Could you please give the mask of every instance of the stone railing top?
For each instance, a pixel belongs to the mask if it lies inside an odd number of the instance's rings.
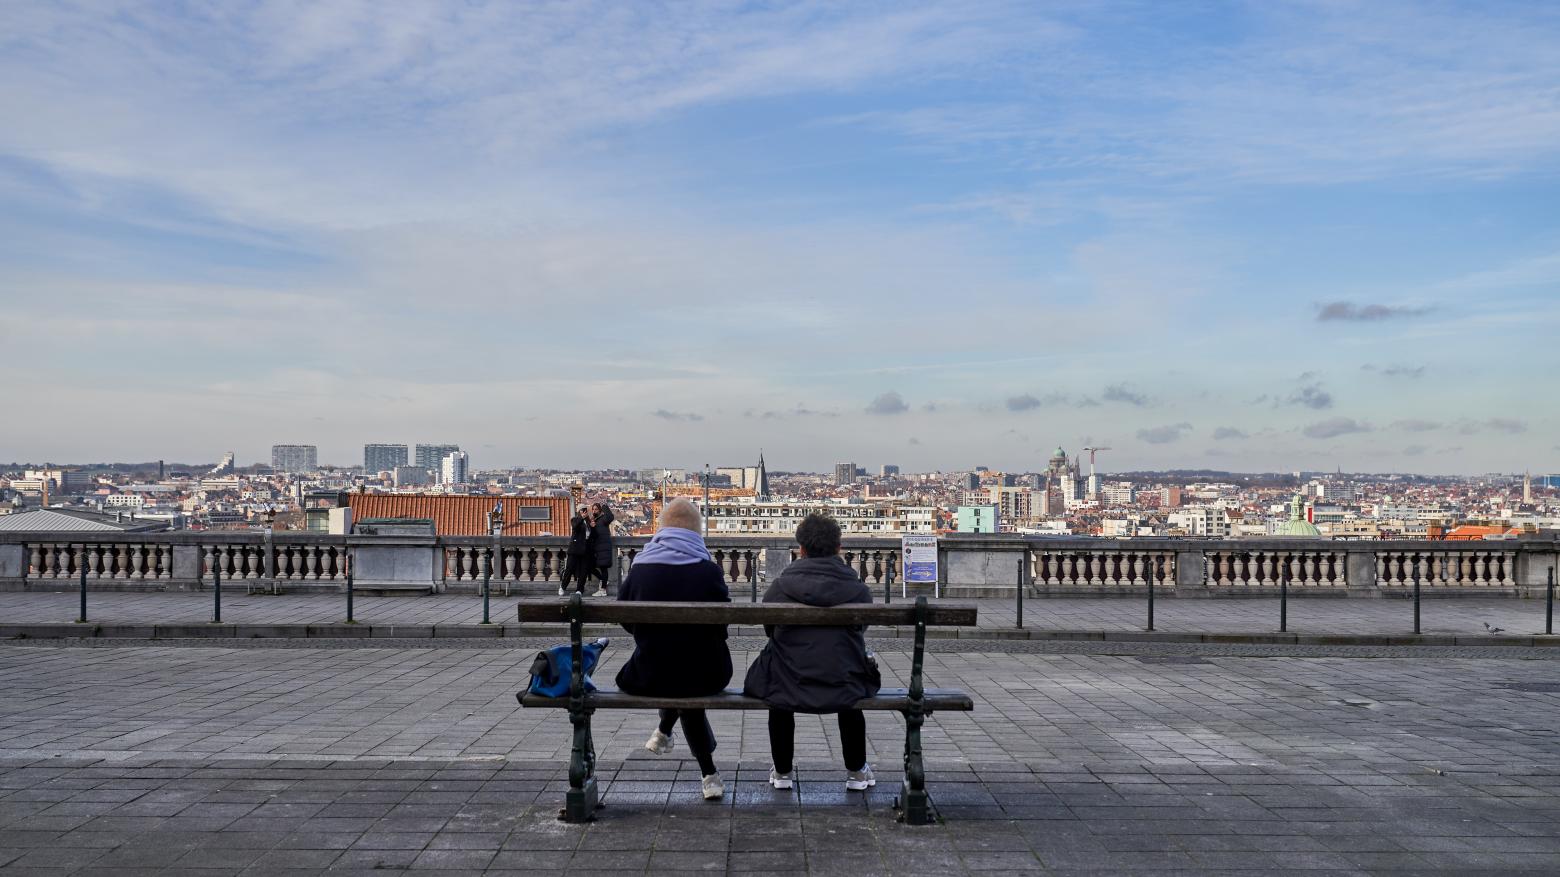
[[[1101,552],[1320,551],[1374,553],[1383,551],[1433,553],[1481,551],[1560,552],[1560,534],[1546,534],[1502,540],[1449,541],[1416,539],[1372,540],[1270,538],[1218,539],[1187,537],[1144,537],[1127,539],[960,534],[945,534],[939,538],[947,551],[1090,551]],[[182,530],[142,533],[63,531],[0,531],[0,545],[41,542],[111,544],[123,543],[197,545],[282,543],[311,545],[369,544],[440,544],[455,547],[492,545],[492,536],[398,536],[342,535],[302,531],[202,531]],[[793,539],[769,537],[713,536],[706,541],[711,548],[738,549],[787,549],[795,547]],[[896,549],[900,543],[899,538],[847,537],[842,542],[847,551]],[[565,546],[568,537],[503,536],[499,540],[502,545]],[[643,536],[613,537],[616,547],[641,547],[649,538]]]

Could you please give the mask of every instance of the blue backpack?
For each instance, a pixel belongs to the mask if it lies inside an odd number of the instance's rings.
[[[539,652],[530,669],[531,678],[528,690],[534,694],[547,697],[565,697],[569,695],[573,668],[572,644],[561,644]],[[601,653],[610,642],[606,637],[582,644],[583,687],[586,692],[596,691],[591,675],[598,663]]]

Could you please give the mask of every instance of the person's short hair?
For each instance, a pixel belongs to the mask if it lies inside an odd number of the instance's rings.
[[[830,516],[818,513],[813,513],[806,516],[796,529],[795,539],[808,557],[829,557],[839,554],[841,547],[841,529],[838,523]]]
[[[687,498],[680,497],[674,499],[667,503],[661,513],[659,521],[659,528],[674,527],[699,532],[702,528],[702,517],[696,505]]]

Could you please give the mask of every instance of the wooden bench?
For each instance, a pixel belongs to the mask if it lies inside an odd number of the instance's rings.
[[[925,689],[922,680],[927,626],[974,626],[978,609],[969,604],[929,604],[924,596],[907,605],[854,604],[834,607],[812,607],[793,604],[584,601],[577,593],[566,599],[521,601],[516,612],[521,623],[569,622],[574,668],[568,697],[543,697],[523,690],[515,695],[524,708],[568,708],[574,731],[569,774],[570,786],[562,816],[565,822],[591,821],[599,804],[594,772],[595,754],[590,725],[591,714],[598,709],[651,709],[674,708],[732,710],[767,710],[764,701],[744,696],[738,688],[708,696],[688,698],[636,696],[599,685],[595,692],[584,692],[581,669],[582,629],[584,623],[854,626],[858,625],[913,625],[916,631],[909,688],[885,688],[855,704],[859,710],[897,710],[905,716],[904,781],[895,804],[906,824],[923,825],[933,821],[926,788],[920,733],[926,715],[938,710],[972,711],[973,701],[967,693],[953,689]]]

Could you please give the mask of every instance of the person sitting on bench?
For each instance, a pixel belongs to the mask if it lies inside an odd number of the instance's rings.
[[[866,758],[864,713],[852,707],[859,700],[877,694],[881,683],[879,671],[865,648],[864,627],[826,627],[775,625],[765,627],[770,640],[755,658],[745,678],[744,694],[763,700],[770,707],[768,725],[773,765],[768,782],[776,789],[792,789],[795,713],[837,713],[848,790],[864,790],[877,784]],[[763,603],[799,603],[816,607],[873,602],[869,589],[840,557],[841,528],[832,517],[814,513],[804,518],[794,534],[802,556],[784,569],[765,593]]]
[[[637,696],[692,697],[721,693],[730,680],[733,672],[725,625],[623,625],[635,638],[635,650],[615,678],[620,690]],[[659,530],[635,557],[629,572],[619,588],[618,601],[731,602],[720,567],[713,562],[701,536],[702,520],[698,509],[685,497],[667,503],[661,514]],[[712,757],[717,743],[704,709],[661,709],[659,726],[644,746],[655,755],[671,751],[673,726],[680,718],[684,736],[702,771],[702,796],[707,800],[721,799],[724,789]]]

